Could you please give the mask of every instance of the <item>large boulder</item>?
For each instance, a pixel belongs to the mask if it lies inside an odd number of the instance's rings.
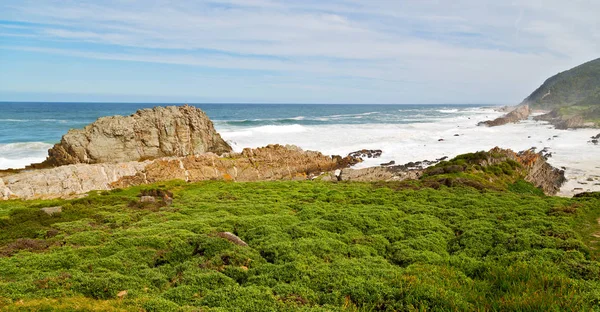
[[[171,156],[184,156],[210,152],[220,154],[233,151],[215,130],[212,122],[204,112],[197,108],[186,105],[183,106],[156,107],[152,109],[143,109],[130,116],[121,116],[103,117],[82,129],[73,129],[63,136],[61,142],[50,149],[48,158],[44,161],[43,166],[57,166],[84,163],[88,164],[101,163],[112,163],[143,160]]]
[[[498,126],[510,123],[515,123],[519,121],[524,120],[528,118],[530,113],[529,105],[520,105],[510,112],[503,116],[495,119],[481,122],[478,124],[479,126],[484,125],[490,127]]]

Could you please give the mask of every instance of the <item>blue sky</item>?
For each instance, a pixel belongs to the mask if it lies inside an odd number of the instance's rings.
[[[600,1],[590,0],[556,1],[541,0],[503,1],[469,0],[464,1],[338,0],[271,0],[151,1],[0,0],[0,101],[114,101],[137,102],[249,102],[272,103],[470,103],[517,104],[549,76],[600,56]]]

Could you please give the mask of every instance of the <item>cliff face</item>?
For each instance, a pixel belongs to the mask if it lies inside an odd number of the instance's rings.
[[[498,126],[510,123],[515,123],[519,121],[524,120],[528,118],[530,113],[529,105],[521,105],[516,108],[505,115],[496,119],[482,122],[478,124],[479,126],[483,125],[491,127]]]
[[[112,163],[143,160],[169,156],[185,156],[208,152],[220,154],[232,151],[230,147],[215,130],[213,124],[203,111],[197,108],[185,105],[185,106],[156,107],[152,109],[143,109],[130,116],[124,116],[103,117],[82,129],[73,129],[63,136],[62,141],[49,150],[49,155],[42,165],[47,166],[57,166],[84,163],[90,164],[99,163]]]
[[[221,157],[211,153],[181,157],[169,157],[137,162],[68,165],[55,168],[29,171],[7,176],[0,178],[0,199],[35,199],[64,198],[75,197],[93,190],[107,190],[162,181],[178,179],[193,182],[210,180],[253,181],[280,180],[305,180],[323,172],[344,168],[360,160],[352,157],[326,156],[318,152],[306,151],[290,146],[270,145],[259,149],[245,149],[242,153],[225,155]]]

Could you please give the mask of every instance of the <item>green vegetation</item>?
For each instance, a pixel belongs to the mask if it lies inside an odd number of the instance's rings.
[[[537,89],[528,97],[522,103],[527,104],[534,109],[552,110],[552,112],[548,117],[563,120],[567,120],[576,117],[581,117],[582,121],[588,125],[593,125],[600,128],[600,59],[596,59],[554,76],[545,81],[544,84]]]
[[[528,97],[524,100],[523,104],[528,104],[535,109],[543,109],[550,110],[561,107],[576,105],[586,107],[592,106],[596,107],[600,106],[600,59],[596,59],[556,75],[548,79]]]
[[[600,198],[592,194],[572,199],[545,196],[530,184],[518,178],[519,164],[505,160],[483,169],[476,164],[495,155],[475,153],[462,156],[437,166],[421,181],[400,183],[257,182],[253,183],[209,182],[190,184],[180,181],[107,192],[92,193],[86,198],[71,200],[0,202],[0,310],[18,311],[319,311],[600,311],[600,245],[591,234],[599,232]],[[232,232],[248,243],[248,247],[238,246],[218,236],[223,231]],[[164,201],[140,203],[141,194],[173,197],[172,203]],[[61,214],[47,215],[40,207],[63,206]],[[439,183],[440,178],[451,178],[462,183]]]

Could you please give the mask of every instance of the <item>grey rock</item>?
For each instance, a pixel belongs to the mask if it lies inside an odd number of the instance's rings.
[[[141,195],[140,202],[145,202],[152,203],[156,202],[156,198],[153,196],[142,196]]]
[[[239,246],[243,246],[244,247],[248,246],[248,244],[239,238],[239,237],[232,233],[228,232],[220,232],[216,235],[222,238],[226,239],[231,242]]]
[[[62,206],[57,206],[53,207],[49,207],[41,208],[40,210],[44,212],[49,215],[52,215],[57,214],[62,212]]]

